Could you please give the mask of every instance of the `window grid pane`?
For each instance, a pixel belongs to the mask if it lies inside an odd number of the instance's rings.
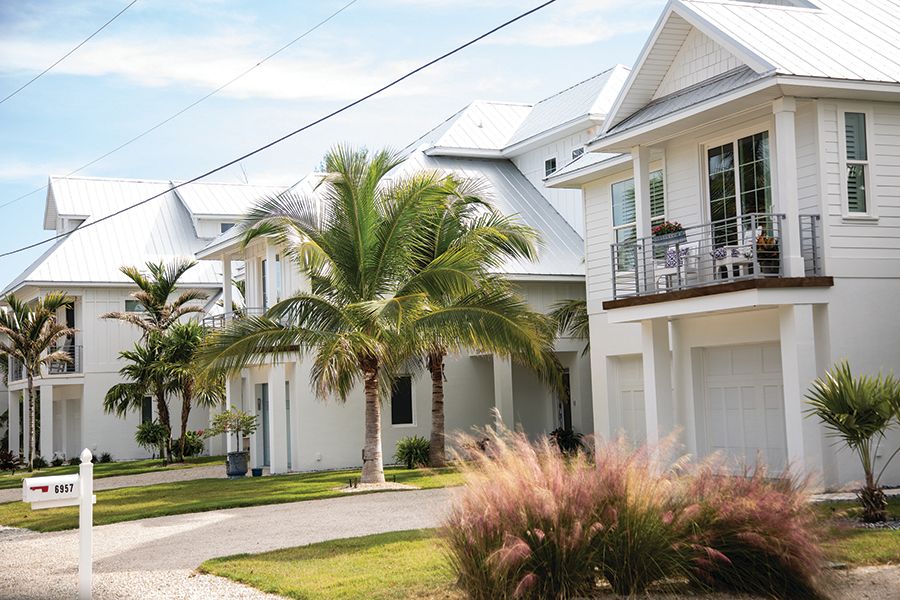
[[[845,117],[846,158],[851,161],[857,160],[862,161],[867,160],[867,146],[865,114],[848,112]]]
[[[848,166],[847,184],[848,202],[848,211],[852,213],[865,213],[867,210],[865,165],[861,164],[852,164]]]

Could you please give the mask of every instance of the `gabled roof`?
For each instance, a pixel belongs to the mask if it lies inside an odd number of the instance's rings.
[[[286,188],[279,186],[266,186],[235,183],[215,183],[197,182],[178,188],[176,192],[183,202],[190,213],[195,217],[233,216],[244,215],[255,202],[262,198],[280,193]]]
[[[900,16],[895,3],[885,0],[798,0],[781,2],[740,0],[670,0],[640,55],[635,68],[614,105],[606,122],[606,131],[610,130],[652,101],[677,54],[691,32],[697,29],[759,75],[780,75],[828,79],[900,83]]]
[[[475,180],[482,184],[485,197],[499,210],[507,215],[516,215],[526,224],[536,229],[541,233],[543,244],[539,251],[539,258],[535,263],[515,261],[509,261],[501,271],[511,276],[568,277],[584,275],[584,244],[581,237],[528,180],[509,160],[430,156],[420,150],[411,153],[405,162],[396,169],[399,174],[422,169],[456,174],[461,177]]]
[[[507,142],[531,110],[531,105],[526,104],[486,101],[479,100],[473,102],[408,146],[409,151],[426,144],[440,151],[455,150],[498,153],[506,146]]]

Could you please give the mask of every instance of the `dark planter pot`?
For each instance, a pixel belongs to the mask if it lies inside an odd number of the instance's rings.
[[[254,468],[250,471],[252,471],[252,476],[255,477],[261,477],[263,473],[263,469],[261,468]]]
[[[780,270],[780,253],[778,249],[771,249],[757,248],[757,255],[761,272],[765,274],[778,274]]]
[[[653,237],[653,242],[654,246],[672,246],[678,243],[686,242],[687,238],[686,231],[679,231],[665,234],[655,235]]]
[[[248,470],[249,456],[249,452],[231,452],[227,454],[226,465],[226,472],[228,477],[232,479],[240,478],[246,476]]]

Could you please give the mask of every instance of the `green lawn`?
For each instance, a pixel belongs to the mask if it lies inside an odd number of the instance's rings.
[[[203,457],[189,458],[183,463],[177,463],[166,466],[158,459],[154,459],[105,463],[98,463],[94,465],[94,478],[97,479],[116,476],[130,475],[167,470],[183,469],[220,464],[224,465],[225,458],[221,456],[213,456],[211,457]],[[22,488],[22,479],[29,477],[64,475],[78,473],[79,465],[65,465],[57,467],[35,470],[32,474],[27,471],[7,472],[0,474],[0,489]]]
[[[367,599],[371,600],[461,598],[465,597],[454,588],[454,578],[445,560],[437,538],[431,530],[412,530],[334,541],[252,555],[241,555],[210,560],[200,567],[200,571],[230,578],[265,591],[297,599],[336,600]]]
[[[340,496],[346,494],[334,488],[347,484],[350,477],[358,477],[359,470],[347,471],[334,471],[233,480],[221,479],[206,479],[141,487],[122,488],[97,492],[97,502],[94,508],[94,524],[99,525],[145,518],[231,508],[283,503]],[[29,505],[19,502],[0,504],[0,525],[22,527],[38,531],[54,531],[77,528],[78,508],[72,507],[32,511]],[[386,479],[423,488],[445,487],[462,484],[462,476],[452,469],[429,470],[425,469],[409,470],[398,468],[387,468]]]
[[[900,564],[900,531],[863,529],[848,527],[839,523],[829,527],[825,547],[830,559],[834,562],[855,566],[893,564]],[[851,501],[821,503],[815,506],[824,519],[835,518],[857,518],[861,512],[858,503]],[[888,497],[888,507],[889,515],[894,518],[900,517],[900,496]]]

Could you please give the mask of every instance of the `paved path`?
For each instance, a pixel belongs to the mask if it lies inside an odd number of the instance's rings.
[[[386,532],[437,526],[449,505],[452,490],[437,489],[403,492],[387,492],[286,504],[225,510],[157,518],[94,527],[94,600],[121,599],[148,600],[259,599],[275,597],[218,577],[194,574],[194,570],[206,559],[232,554],[258,552],[334,539]],[[19,529],[0,528],[0,554],[4,562],[0,575],[0,598],[15,598],[23,600],[51,600],[75,597],[77,562],[77,531],[37,533]]]
[[[221,465],[162,470],[134,475],[123,475],[94,479],[94,491],[128,487],[140,487],[165,483],[214,478],[226,478],[224,459]],[[22,497],[21,486],[13,489],[0,490],[0,503],[16,501],[20,501]]]

